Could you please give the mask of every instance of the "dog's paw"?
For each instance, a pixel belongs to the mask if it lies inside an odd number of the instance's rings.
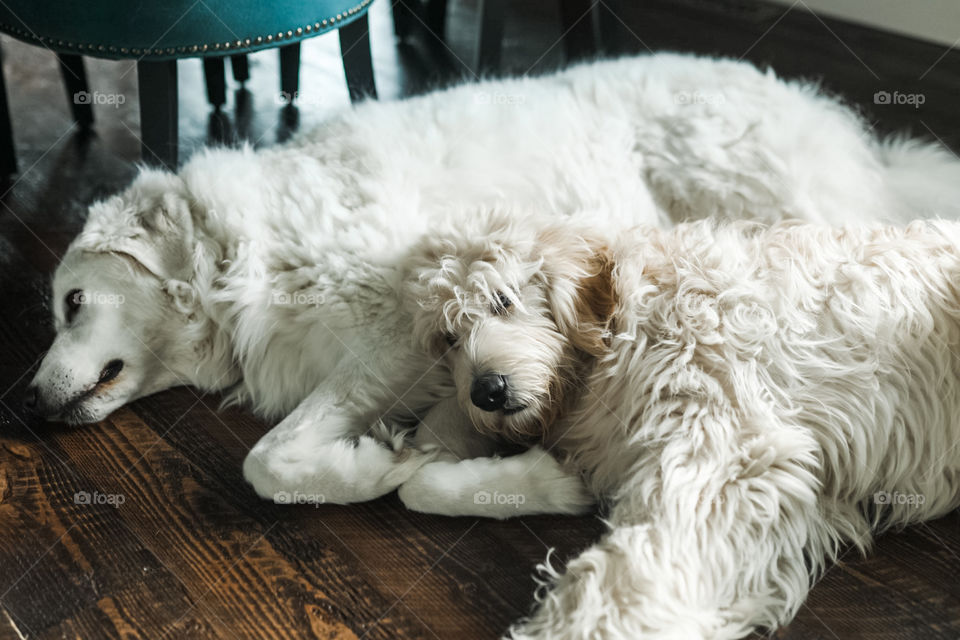
[[[253,450],[245,458],[242,469],[244,478],[260,498],[275,500],[277,493],[281,491],[281,484],[276,474],[269,468],[267,459]]]
[[[413,448],[396,451],[367,435],[354,438],[343,438],[325,442],[306,439],[258,443],[248,455],[243,464],[244,477],[260,497],[283,503],[287,495],[307,496],[307,501],[346,504],[370,500],[390,492],[416,472],[422,465],[433,459],[434,453],[425,453]]]
[[[557,479],[551,491],[551,503],[558,513],[570,515],[584,515],[593,512],[596,506],[596,498],[587,488],[580,477],[574,476],[565,476]]]
[[[571,515],[581,515],[589,513],[595,508],[596,498],[588,489],[580,476],[569,472],[551,455],[540,447],[534,447],[520,455],[528,459],[526,463],[530,466],[529,477],[533,490],[548,505],[548,512]]]
[[[425,513],[437,513],[441,508],[441,501],[430,474],[416,473],[398,488],[398,496],[402,503],[410,510]]]

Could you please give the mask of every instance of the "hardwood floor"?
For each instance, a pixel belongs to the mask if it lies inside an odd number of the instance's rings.
[[[4,64],[22,175],[0,192],[0,638],[170,637],[175,638],[493,638],[529,609],[535,584],[532,575],[551,547],[561,562],[598,537],[604,528],[597,518],[537,517],[502,522],[425,516],[406,511],[394,496],[356,506],[281,506],[256,499],[241,480],[240,464],[246,451],[269,427],[243,410],[217,410],[218,399],[180,388],[136,402],[101,423],[74,430],[30,421],[20,412],[20,396],[50,338],[47,282],[58,257],[81,225],[86,204],[123,186],[133,175],[139,152],[136,86],[131,64],[87,59],[91,89],[124,97],[122,105],[95,105],[96,136],[78,135],[71,123],[54,56],[46,51],[3,38]],[[960,80],[960,54],[934,46],[756,2],[715,2],[623,1],[615,25],[623,51],[675,49],[746,57],[790,77],[814,77],[855,104],[880,131],[909,130],[960,147],[960,125],[954,96]],[[797,640],[960,638],[960,513],[882,537],[868,559],[851,550],[820,580],[794,622],[774,636]],[[348,102],[335,35],[309,41],[303,45],[299,110],[281,109],[275,51],[251,57],[251,79],[243,89],[232,83],[223,113],[209,113],[198,60],[181,62],[181,157],[207,143],[243,137],[264,145],[288,138],[295,127],[308,128]],[[371,23],[378,88],[382,99],[398,98],[459,77],[471,78],[478,1],[450,2],[448,47],[425,35],[396,47],[387,3],[380,0],[373,5]],[[509,72],[541,72],[564,63],[559,14],[551,0],[509,3],[502,60]],[[922,106],[874,104],[877,91],[924,94]]]

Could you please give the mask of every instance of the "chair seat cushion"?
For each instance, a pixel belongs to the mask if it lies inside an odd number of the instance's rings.
[[[343,26],[366,12],[372,0],[23,0],[5,0],[0,6],[0,30],[20,39],[44,46],[59,53],[70,53],[117,59],[128,58],[160,60],[184,57],[244,53],[291,43]]]

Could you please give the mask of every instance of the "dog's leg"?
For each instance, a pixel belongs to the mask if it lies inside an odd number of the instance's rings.
[[[547,451],[537,446],[521,454],[502,458],[492,457],[465,460],[439,459],[423,466],[399,488],[399,496],[406,506],[412,510],[451,516],[471,516],[504,519],[518,516],[549,513],[578,515],[590,512],[596,502],[578,475],[569,474]]]
[[[345,504],[370,500],[390,492],[412,475],[421,465],[432,458],[432,454],[400,446],[400,436],[394,436],[392,445],[383,438],[375,438],[370,435],[378,426],[370,427],[370,411],[351,395],[355,389],[364,389],[364,384],[351,382],[338,375],[330,375],[330,383],[320,386],[256,444],[245,459],[243,467],[244,477],[260,496],[280,502],[295,502],[306,501]]]
[[[554,586],[542,596],[534,614],[511,631],[515,639],[582,639],[596,637],[637,638],[730,639],[747,636],[754,627],[774,628],[792,618],[809,591],[810,571],[818,568],[833,548],[833,539],[817,504],[812,443],[799,431],[773,426],[767,435],[755,431],[740,442],[735,455],[701,443],[721,431],[737,432],[736,422],[715,425],[697,424],[646,461],[650,471],[641,480],[622,489],[610,517],[612,530],[598,543],[569,563],[563,576],[550,571]]]
[[[417,428],[416,445],[425,450],[438,450],[438,459],[422,466],[399,489],[399,496],[406,506],[413,510],[444,515],[488,517],[502,519],[525,515],[547,513],[580,514],[590,512],[595,502],[579,477],[566,471],[551,455],[540,447],[534,447],[521,454],[503,458],[495,457],[496,443],[480,435],[453,398],[437,405]]]

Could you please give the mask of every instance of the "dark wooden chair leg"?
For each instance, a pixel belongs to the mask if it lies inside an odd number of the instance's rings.
[[[504,21],[507,4],[507,0],[480,0],[480,24],[477,42],[477,70],[481,73],[489,73],[499,71],[501,59]]]
[[[90,128],[94,121],[92,105],[92,96],[89,90],[82,56],[70,54],[57,54],[62,76],[74,121],[84,129]]]
[[[300,42],[288,45],[279,48],[280,61],[281,93],[283,99],[290,103],[294,102],[297,96],[299,87]]]
[[[4,76],[2,66],[2,51],[0,51],[0,180],[16,172],[17,168],[16,156],[11,124]]]
[[[249,78],[249,68],[248,59],[246,54],[238,54],[230,57],[232,69],[232,73],[235,80],[240,83],[245,83]]]
[[[600,48],[606,55],[617,55],[625,53],[628,31],[622,20],[618,15],[623,6],[621,0],[605,0],[598,5],[597,18]]]
[[[149,164],[175,169],[178,157],[178,101],[176,60],[154,62],[141,60],[137,64],[139,89],[142,155],[142,160]]]
[[[427,29],[439,39],[445,42],[445,28],[448,2],[445,0],[426,0],[424,15],[424,21]]]
[[[413,16],[413,12],[415,8],[421,0],[391,0],[392,4],[392,12],[395,36],[400,40],[404,40],[410,33],[412,29],[414,20]]]
[[[204,73],[208,100],[215,109],[221,108],[226,102],[225,60],[221,57],[205,57],[203,61]]]
[[[339,30],[340,45],[346,80],[351,100],[356,101],[377,96],[372,61],[372,55],[370,46],[369,25],[366,13],[346,25]]]
[[[594,55],[596,51],[596,39],[594,35],[593,6],[594,0],[560,0],[561,33],[563,34],[563,42],[567,60],[571,61]]]

